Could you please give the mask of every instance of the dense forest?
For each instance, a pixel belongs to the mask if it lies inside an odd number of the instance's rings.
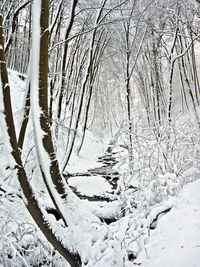
[[[190,183],[197,183],[200,173],[200,137],[199,133],[200,121],[200,44],[200,1],[196,0],[16,0],[0,0],[0,193],[0,267],[45,266],[69,266],[128,267],[137,265],[158,267],[162,265],[144,265],[138,256],[143,250],[148,258],[147,245],[151,232],[155,230],[161,216],[167,216],[173,209],[179,192]],[[174,267],[185,267],[176,263]]]

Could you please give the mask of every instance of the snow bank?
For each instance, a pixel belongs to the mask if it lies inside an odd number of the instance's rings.
[[[106,195],[107,192],[112,192],[112,186],[108,183],[106,179],[102,178],[101,176],[97,176],[83,177],[79,176],[81,177],[73,177],[68,179],[68,182],[70,186],[75,187],[77,191],[83,195],[91,196],[91,197],[95,195],[96,196],[102,196]]]
[[[169,213],[158,220],[158,225],[156,229],[150,232],[150,237],[145,248],[139,255],[135,263],[142,263],[141,266],[146,267],[189,267],[200,267],[200,194],[200,180],[196,181],[186,185],[181,191],[175,205]]]
[[[102,165],[102,163],[98,163],[97,160],[100,155],[105,151],[106,145],[101,140],[94,137],[90,131],[86,131],[86,133],[82,149],[81,150],[80,155],[77,155],[76,152],[73,152],[68,164],[66,168],[66,171],[70,173],[84,172],[90,169],[103,166]]]

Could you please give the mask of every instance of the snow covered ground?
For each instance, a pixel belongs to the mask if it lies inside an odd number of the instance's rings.
[[[172,209],[167,213],[158,219],[157,227],[153,230],[149,230],[149,236],[138,256],[133,262],[127,260],[126,247],[122,247],[124,239],[128,238],[128,242],[134,240],[137,228],[129,226],[129,216],[120,217],[121,208],[119,199],[111,202],[81,200],[96,216],[107,218],[120,218],[117,221],[109,225],[105,225],[109,231],[109,239],[103,243],[101,239],[93,248],[91,252],[95,255],[90,255],[90,266],[107,267],[130,267],[139,265],[143,267],[200,267],[200,180],[197,180],[184,186],[176,198],[176,191],[170,199],[175,203]],[[16,191],[12,185],[13,178],[10,174],[10,170],[5,170],[6,164],[6,157],[1,147],[0,156],[1,161],[0,172],[3,181],[5,180],[5,186],[9,183],[9,188],[4,187],[7,192],[1,192],[0,203],[2,204],[0,207],[0,267],[13,266],[13,262],[20,262],[17,267],[21,266],[22,258],[16,251],[15,247],[23,249],[27,244],[30,255],[24,255],[23,261],[27,259],[27,265],[37,261],[41,262],[43,258],[48,259],[48,264],[43,266],[53,266],[60,267],[62,262],[58,255],[50,257],[48,252],[49,246],[40,234],[40,232],[36,234],[35,226],[28,215],[22,202],[19,198],[12,200],[16,196]],[[87,132],[83,149],[78,157],[74,152],[65,171],[72,173],[83,173],[92,168],[101,167],[102,163],[97,162],[98,157],[104,153],[108,145],[96,138],[89,132]],[[104,196],[112,191],[111,185],[101,176],[77,176],[68,179],[69,184],[77,189],[82,195],[93,196]],[[12,100],[14,104],[14,110],[16,126],[19,128],[24,96],[25,81],[22,81],[15,72],[10,71],[9,76],[11,86]],[[172,181],[177,178],[174,173],[170,177],[163,175],[159,188],[163,188],[163,192],[156,190],[159,181],[158,176],[152,183],[152,187],[155,187],[155,202],[152,202],[151,210],[154,211],[156,207],[155,203],[159,203],[161,207],[164,201],[168,196],[167,192],[174,188]],[[122,173],[126,171],[127,167],[125,160],[124,161],[126,150],[118,148],[112,151],[117,153],[121,156],[119,163],[115,165],[115,171]],[[137,202],[138,210],[134,215],[141,214],[141,217],[137,216],[133,218],[130,222],[138,221],[136,226],[140,225],[140,220],[143,215],[141,199],[133,199]],[[9,251],[14,251],[14,258],[10,259],[11,265],[8,265],[9,261],[6,257]],[[188,170],[189,176],[194,177],[195,171]],[[1,261],[6,258],[7,264],[1,265]],[[15,93],[17,83],[19,87],[17,95]],[[46,198],[44,198],[46,207],[49,207]],[[39,252],[44,245],[48,248],[43,248],[42,252]],[[144,197],[148,198],[147,190]],[[175,189],[179,190],[179,183]],[[162,199],[156,202],[157,198]],[[31,227],[31,232],[27,230]],[[118,262],[113,265],[113,261]],[[151,192],[150,197],[154,194]],[[126,230],[130,228],[129,232]]]
[[[171,211],[159,219],[157,227],[155,230],[150,231],[150,237],[145,248],[139,255],[135,263],[140,263],[142,267],[200,267],[200,179],[184,186],[179,195],[174,206]]]

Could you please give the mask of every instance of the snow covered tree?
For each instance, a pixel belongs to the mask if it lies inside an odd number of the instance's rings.
[[[11,101],[10,96],[10,87],[8,82],[8,78],[5,58],[4,49],[4,41],[2,23],[2,16],[0,16],[0,90],[1,100],[0,104],[1,112],[1,123],[2,127],[7,150],[10,157],[10,168],[16,171],[17,176],[22,190],[22,197],[27,208],[36,223],[47,239],[64,258],[73,266],[74,266],[79,262],[79,258],[67,249],[59,238],[55,235],[53,227],[50,222],[47,218],[45,213],[45,209],[40,205],[31,185],[26,173],[21,159],[20,152],[18,147],[15,129],[13,117]],[[39,3],[39,13],[40,11],[40,4],[43,9],[47,7],[44,5],[49,3],[44,1]]]

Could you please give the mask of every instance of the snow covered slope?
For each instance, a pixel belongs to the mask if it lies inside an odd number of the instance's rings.
[[[175,205],[169,213],[165,215],[158,221],[158,225],[156,229],[150,232],[150,237],[144,250],[140,254],[135,262],[136,263],[141,263],[142,267],[200,267],[200,179],[194,182],[186,185],[181,191],[178,197]]]
[[[13,112],[15,125],[17,133],[18,135],[19,128],[20,128],[23,116],[24,108],[23,110],[25,99],[26,81],[26,77],[19,73],[19,72],[9,69],[8,71],[8,75],[11,92],[11,97]]]
[[[77,156],[76,149],[74,149],[74,150],[68,164],[66,168],[66,171],[70,173],[85,172],[89,169],[94,168],[101,167],[102,163],[97,162],[98,157],[105,151],[106,147],[106,143],[104,143],[101,139],[94,137],[90,131],[86,130],[86,133],[82,149],[79,156],[78,154]]]

